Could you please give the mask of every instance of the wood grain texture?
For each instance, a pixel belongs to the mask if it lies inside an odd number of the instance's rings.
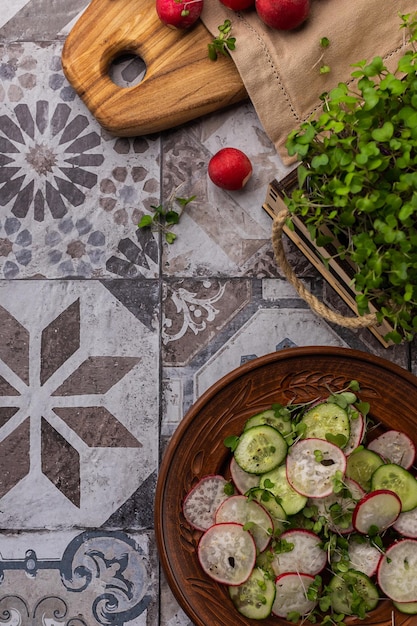
[[[246,99],[247,93],[239,74],[231,58],[223,56],[214,62],[208,58],[207,45],[213,38],[200,20],[193,28],[185,31],[175,30],[163,25],[156,13],[154,0],[93,0],[69,34],[64,45],[62,56],[63,70],[69,82],[94,116],[105,129],[118,136],[137,136],[152,133],[171,128]],[[111,61],[127,52],[135,54],[142,58],[146,66],[146,74],[141,83],[133,87],[123,88],[113,83],[108,74]]]

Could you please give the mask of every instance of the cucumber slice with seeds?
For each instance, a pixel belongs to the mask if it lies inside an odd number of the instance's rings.
[[[346,476],[354,480],[368,493],[371,489],[371,478],[375,470],[385,463],[379,455],[372,451],[362,447],[362,449],[356,450],[348,456],[346,470]]]
[[[366,613],[376,608],[379,600],[379,594],[378,590],[370,578],[365,574],[356,570],[349,570],[344,573],[339,573],[332,578],[329,584],[329,588],[332,608],[335,613],[350,615],[358,615],[357,608],[359,598],[363,609]]]
[[[234,605],[241,614],[250,619],[265,619],[270,615],[276,592],[276,588],[273,580],[271,580],[261,568],[257,567],[253,571],[251,575],[247,581],[240,586],[229,586],[229,594]]]
[[[307,497],[303,496],[293,489],[287,479],[286,472],[286,467],[285,464],[278,467],[274,470],[261,476],[260,487],[265,488],[272,492],[278,498],[280,503],[287,515],[294,515],[303,509],[307,502]]]
[[[402,505],[401,511],[404,512],[410,511],[417,507],[417,481],[409,471],[398,465],[394,464],[385,464],[376,469],[372,476],[371,484],[372,490],[387,489],[393,491],[400,498]]]
[[[291,420],[278,416],[276,412],[272,409],[268,409],[254,415],[246,421],[244,428],[246,430],[252,427],[266,424],[271,426],[277,429],[284,436],[292,432]]]
[[[350,421],[347,411],[343,408],[331,402],[323,402],[314,406],[307,411],[301,419],[300,424],[305,426],[304,438],[319,438],[325,440],[327,435],[334,437],[341,435],[345,438],[345,445],[349,441],[350,435]]]
[[[272,470],[282,463],[286,456],[288,447],[283,435],[273,427],[268,425],[260,425],[245,430],[240,436],[234,452],[235,459],[238,464],[244,471],[255,474],[262,474]]]

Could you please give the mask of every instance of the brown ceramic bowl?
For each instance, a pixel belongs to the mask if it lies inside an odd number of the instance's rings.
[[[353,350],[328,347],[308,347],[287,349],[252,360],[228,374],[211,387],[190,409],[176,431],[164,455],[157,484],[155,510],[155,530],[160,559],[170,587],[181,607],[196,626],[246,626],[250,625],[281,626],[290,622],[272,616],[262,622],[245,618],[237,612],[229,598],[227,588],[213,581],[203,573],[196,556],[196,547],[201,533],[190,528],[182,515],[182,504],[184,497],[200,478],[207,474],[226,473],[230,456],[229,450],[222,444],[226,436],[240,434],[246,418],[268,407],[273,403],[304,402],[333,390],[343,389],[352,379],[358,380],[361,388],[360,398],[371,405],[370,415],[381,422],[384,426],[404,431],[417,442],[417,378],[405,370],[381,358]],[[407,616],[396,611],[392,620],[392,603],[383,600],[365,621],[349,618],[347,623],[386,626],[410,626],[417,623],[417,616]]]

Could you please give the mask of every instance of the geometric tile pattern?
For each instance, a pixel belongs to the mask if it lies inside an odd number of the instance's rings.
[[[384,349],[367,330],[353,331],[333,326],[314,315],[284,279],[274,259],[270,240],[271,220],[261,208],[269,181],[288,174],[263,130],[251,102],[245,102],[159,134],[126,138],[114,137],[101,128],[66,81],[60,64],[63,40],[88,0],[2,0],[0,19],[0,609],[4,625],[93,626],[112,623],[122,626],[190,626],[190,622],[175,602],[158,565],[154,536],[153,508],[159,462],[165,446],[191,404],[220,377],[252,358],[291,346],[316,344],[350,347],[379,354],[417,373],[415,344]],[[228,144],[240,147],[250,156],[255,172],[243,192],[225,192],[214,187],[206,177],[209,156]],[[183,212],[174,244],[168,245],[161,233],[136,227],[141,217],[173,195],[196,196]],[[293,267],[314,294],[344,314],[346,307],[289,242],[286,253]],[[116,83],[128,86],[141,77],[142,67],[130,59],[115,62]]]

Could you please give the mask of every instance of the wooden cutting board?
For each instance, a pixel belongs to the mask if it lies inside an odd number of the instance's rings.
[[[192,29],[182,31],[172,29],[162,24],[157,15],[154,0],[93,0],[67,37],[62,54],[63,70],[69,82],[101,125],[111,133],[120,136],[137,136],[162,131],[244,100],[248,97],[240,76],[231,58],[221,55],[215,63],[208,58],[207,45],[214,39],[200,20]],[[112,61],[126,53],[132,53],[139,56],[146,65],[146,74],[138,85],[126,88],[118,86],[109,78],[109,68]]]

